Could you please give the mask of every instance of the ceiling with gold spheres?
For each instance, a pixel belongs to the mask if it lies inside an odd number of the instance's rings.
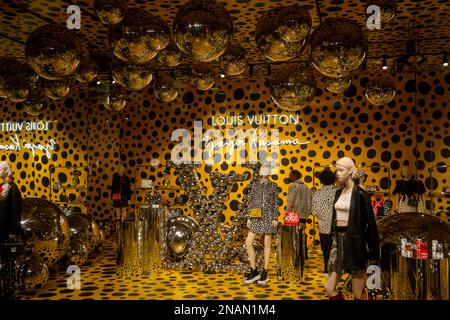
[[[448,0],[396,0],[396,14],[392,20],[382,25],[380,30],[371,30],[367,29],[366,1],[346,0],[229,0],[219,2],[224,6],[231,16],[233,24],[232,44],[238,44],[247,49],[249,64],[253,65],[252,72],[244,77],[264,77],[284,63],[272,62],[259,53],[255,40],[255,27],[260,17],[267,11],[276,7],[297,4],[303,6],[308,10],[312,23],[312,31],[328,18],[347,18],[357,21],[368,37],[368,57],[360,69],[375,71],[382,68],[384,54],[386,55],[389,68],[394,72],[405,72],[438,70],[442,69],[443,52],[450,52],[450,25],[448,17],[450,6]],[[85,52],[92,54],[111,51],[108,39],[108,26],[101,23],[94,10],[94,1],[36,0],[2,0],[0,4],[0,57],[10,57],[25,62],[25,44],[30,33],[37,28],[46,24],[53,23],[64,25],[69,15],[66,11],[68,6],[75,4],[81,8],[81,29],[75,31]],[[127,0],[127,9],[142,8],[166,22],[171,27],[175,16],[179,8],[189,0]],[[310,47],[306,44],[299,56],[287,62],[305,62],[310,66]],[[193,61],[183,56],[182,63],[173,69],[181,70],[190,68]],[[168,70],[156,59],[152,59],[151,64],[154,69]],[[411,41],[415,41],[415,52],[413,56],[407,54],[407,48]],[[211,61],[212,65],[218,66],[218,61]],[[269,72],[268,63],[272,64]],[[382,2],[387,0],[376,0]]]

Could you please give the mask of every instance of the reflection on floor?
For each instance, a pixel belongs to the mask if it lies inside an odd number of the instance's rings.
[[[89,299],[101,300],[148,299],[174,299],[179,300],[196,299],[243,300],[247,299],[294,300],[313,299],[320,300],[327,299],[323,286],[324,282],[322,255],[319,247],[310,249],[310,260],[303,280],[300,284],[282,282],[276,278],[276,268],[271,267],[269,271],[269,284],[265,287],[260,287],[256,285],[245,285],[241,274],[206,274],[199,272],[190,272],[165,270],[157,274],[132,277],[120,277],[116,275],[115,264],[115,243],[111,240],[103,245],[102,251],[94,254],[81,269],[81,290],[72,290],[67,288],[67,280],[69,276],[63,269],[52,275],[43,289],[21,293],[19,298],[25,300],[52,299],[68,299],[72,300]],[[346,297],[350,298],[345,290]],[[342,280],[340,286],[344,286]],[[273,256],[272,261],[276,261]]]

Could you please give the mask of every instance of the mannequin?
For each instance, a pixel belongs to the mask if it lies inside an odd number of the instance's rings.
[[[0,241],[10,238],[20,237],[21,233],[21,223],[20,225],[22,209],[22,198],[20,190],[14,182],[14,175],[8,162],[2,161],[0,164],[0,178],[2,181],[0,195]]]
[[[131,198],[131,186],[130,179],[126,175],[124,165],[120,164],[116,173],[114,173],[113,178],[111,190],[111,198],[113,206],[116,208],[116,219],[123,221],[126,217],[127,212],[125,211],[128,206],[128,202]],[[120,200],[113,200],[113,194],[120,194]]]
[[[260,179],[253,186],[249,194],[249,217],[247,224],[249,231],[246,241],[247,252],[250,260],[251,271],[246,278],[245,283],[248,284],[258,282],[258,284],[265,285],[268,281],[268,268],[271,250],[271,241],[272,233],[275,233],[277,228],[279,212],[278,203],[278,195],[279,191],[277,185],[268,178],[271,173],[270,165],[263,164],[259,171]],[[264,268],[260,274],[256,267],[256,258],[253,243],[257,234],[264,234]]]
[[[344,300],[342,294],[337,292],[336,287],[343,273],[350,273],[352,277],[352,288],[355,299],[361,299],[362,294],[366,281],[366,270],[369,261],[373,264],[378,264],[380,252],[379,245],[379,239],[377,227],[372,206],[366,192],[353,182],[356,177],[357,172],[353,160],[349,158],[341,158],[336,164],[336,176],[338,183],[344,187],[336,191],[333,209],[332,228],[332,246],[327,266],[327,269],[330,274],[325,287],[330,300]]]
[[[401,175],[402,179],[396,181],[396,186],[393,193],[396,197],[396,206],[395,211],[399,213],[406,212],[424,212],[424,202],[423,195],[426,191],[425,187],[422,181],[419,181],[412,179],[410,167],[406,167],[402,169]]]
[[[298,213],[300,219],[300,223],[302,238],[300,242],[302,245],[301,256],[302,254],[302,271],[303,269],[303,265],[308,266],[308,251],[305,231],[306,227],[307,218],[311,212],[311,208],[312,192],[300,179],[300,172],[296,170],[292,170],[290,173],[289,178],[291,182],[288,189],[287,203],[286,207],[286,211],[293,211]]]

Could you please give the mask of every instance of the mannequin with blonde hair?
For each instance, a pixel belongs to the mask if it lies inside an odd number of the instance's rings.
[[[365,191],[353,182],[357,175],[357,171],[354,161],[349,158],[345,157],[338,160],[336,164],[336,174],[337,182],[344,187],[336,191],[333,208],[332,229],[332,246],[327,265],[329,277],[325,286],[327,294],[331,300],[344,300],[342,294],[337,292],[336,288],[341,276],[345,273],[351,274],[352,278],[352,288],[355,299],[361,299],[366,280],[366,271],[369,261],[373,264],[377,264],[380,258],[379,239],[375,218],[372,206]]]
[[[20,190],[13,180],[13,172],[8,162],[4,161],[0,161],[0,179],[2,179],[2,183],[0,187],[0,241],[4,240],[8,238],[13,238],[21,235],[21,226],[22,198]]]

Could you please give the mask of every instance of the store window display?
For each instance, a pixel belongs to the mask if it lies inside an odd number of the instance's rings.
[[[424,213],[424,202],[423,195],[426,191],[425,187],[422,181],[418,181],[412,177],[409,167],[404,167],[401,174],[402,179],[396,181],[396,185],[393,193],[396,197],[396,213],[411,212],[417,212]]]
[[[269,179],[272,169],[270,164],[263,164],[259,172],[260,178],[253,186],[249,194],[249,217],[247,223],[249,231],[246,241],[247,252],[249,257],[251,270],[245,280],[245,284],[257,283],[263,285],[267,284],[268,280],[268,269],[271,251],[271,244],[272,234],[276,232],[278,224],[279,210],[278,200],[279,198],[279,189],[276,183]],[[255,252],[253,244],[257,234],[264,234],[264,268],[261,273],[257,270]]]
[[[125,174],[125,168],[123,165],[119,165],[118,170],[113,176],[112,184],[111,189],[111,200],[113,205],[116,209],[116,219],[120,220],[124,220],[127,214],[126,210],[128,206],[128,203],[132,195],[130,178]]]
[[[366,271],[369,264],[379,264],[380,256],[379,236],[372,206],[368,197],[365,191],[355,184],[354,180],[356,177],[357,171],[353,160],[349,158],[341,158],[336,164],[336,174],[337,182],[344,187],[336,191],[334,203],[332,223],[332,245],[327,266],[329,274],[329,277],[325,287],[330,300],[344,300],[343,294],[337,292],[336,287],[342,275],[346,273],[350,274],[352,278],[352,288],[355,299],[361,299],[367,276]]]

